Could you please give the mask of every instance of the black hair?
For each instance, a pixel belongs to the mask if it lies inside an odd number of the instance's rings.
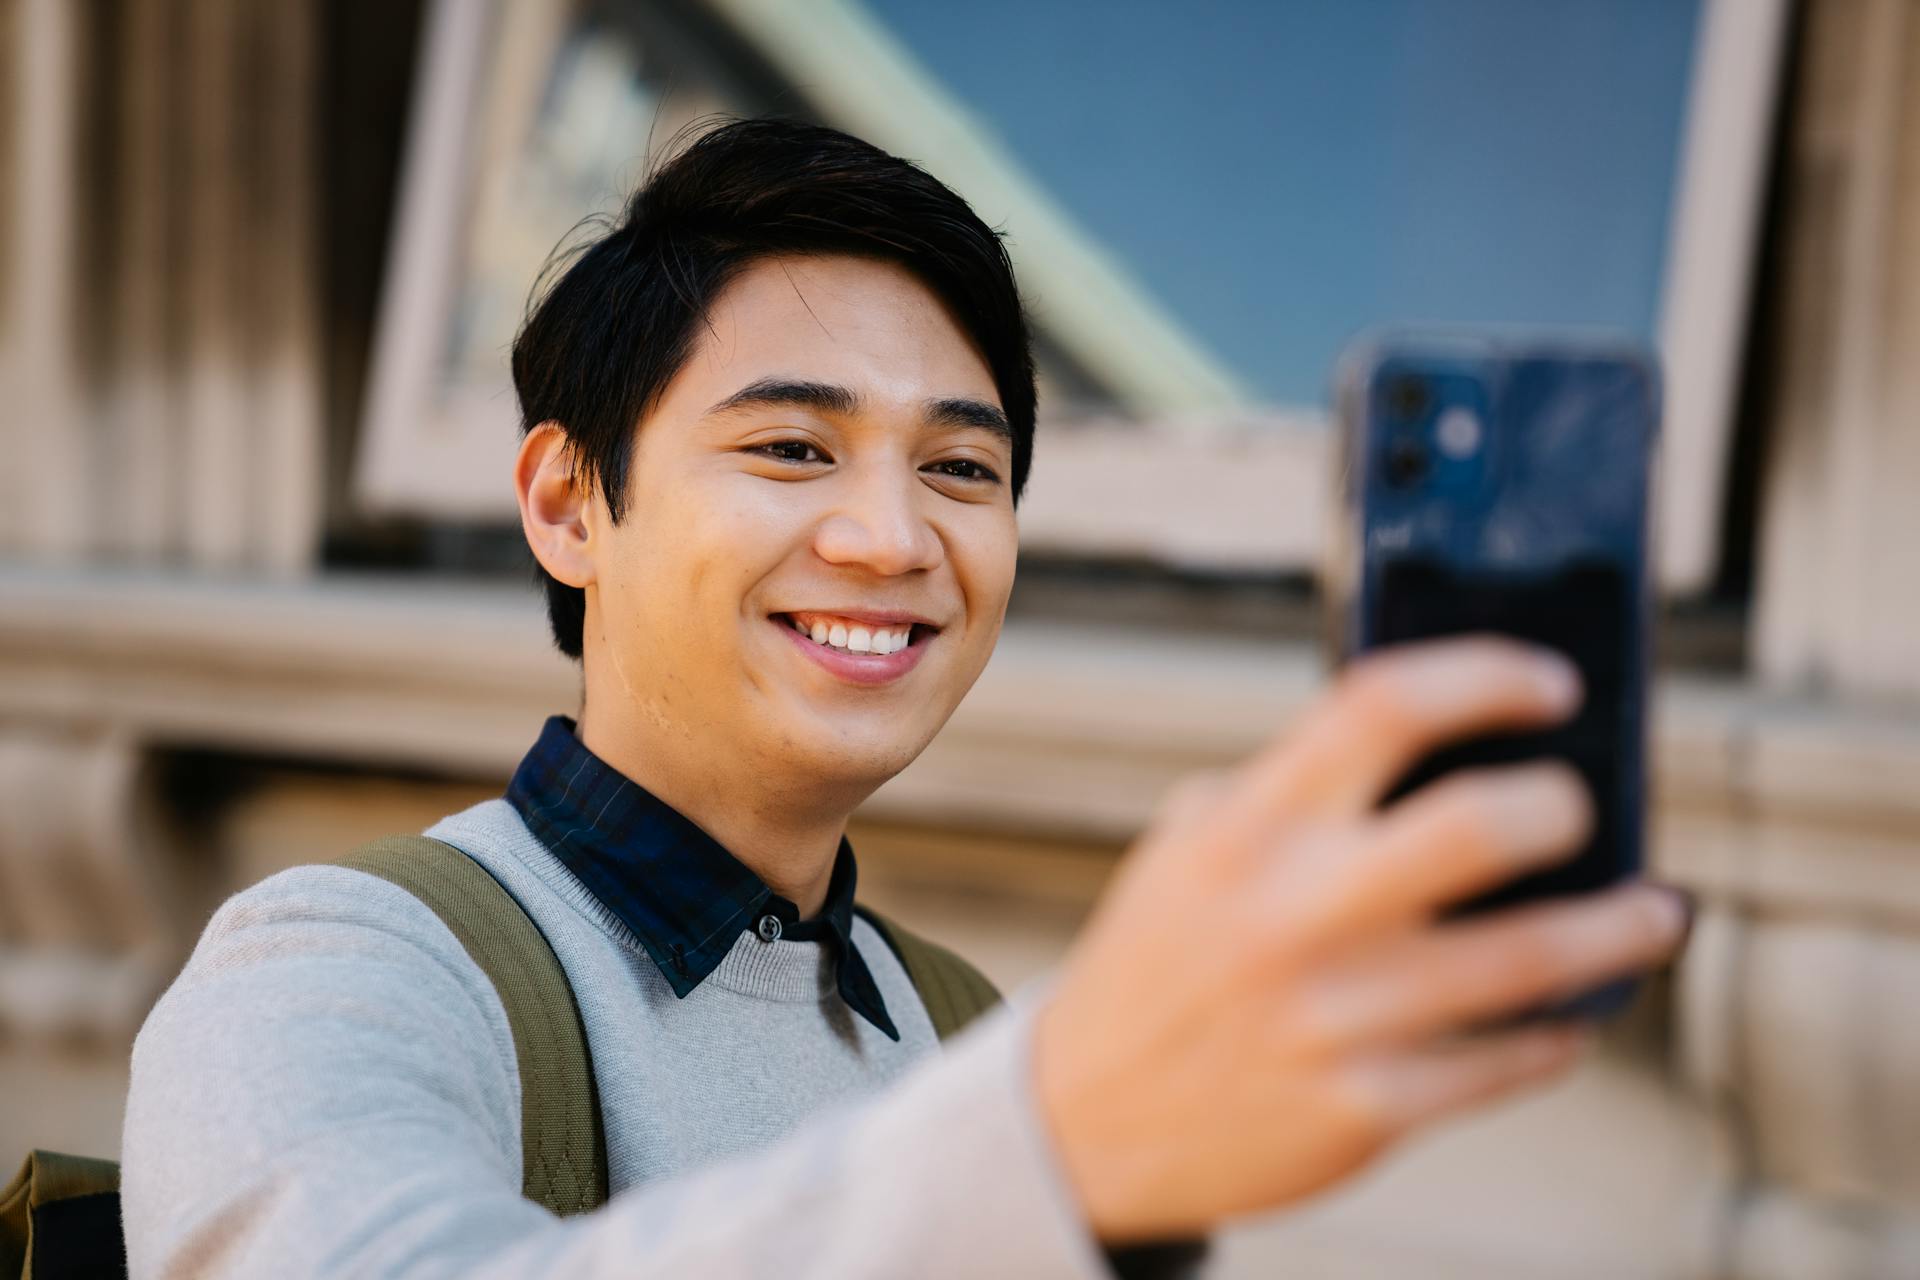
[[[693,138],[644,183],[603,233],[577,249],[539,297],[512,346],[512,372],[525,432],[549,420],[561,426],[585,483],[597,484],[615,524],[623,517],[633,435],[692,351],[697,328],[720,291],[751,261],[781,253],[849,253],[890,260],[910,270],[944,301],[987,362],[1012,431],[1011,493],[1017,502],[1029,471],[1036,397],[1028,326],[1004,244],[960,196],[914,164],[831,127],[760,117],[723,123]],[[539,567],[556,646],[576,660],[582,654],[584,591],[558,582]]]

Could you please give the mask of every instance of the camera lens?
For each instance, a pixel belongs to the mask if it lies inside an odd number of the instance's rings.
[[[1455,405],[1444,410],[1439,416],[1434,429],[1434,439],[1441,453],[1451,459],[1462,460],[1470,458],[1479,451],[1484,435],[1484,429],[1478,416],[1466,406]]]
[[[1396,488],[1410,488],[1420,483],[1426,476],[1429,465],[1428,452],[1421,442],[1414,439],[1399,439],[1390,444],[1385,457],[1385,477],[1389,486]]]
[[[1402,375],[1392,378],[1387,384],[1385,396],[1388,413],[1394,419],[1401,422],[1416,422],[1424,416],[1432,402],[1431,388],[1424,378],[1414,375]]]

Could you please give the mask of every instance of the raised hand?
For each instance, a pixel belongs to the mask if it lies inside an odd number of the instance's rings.
[[[1434,1121],[1561,1075],[1591,1033],[1568,1024],[1462,1035],[1469,1028],[1667,961],[1684,937],[1687,914],[1678,893],[1647,883],[1439,923],[1441,908],[1571,855],[1591,828],[1590,800],[1576,773],[1552,762],[1453,773],[1381,810],[1380,799],[1419,758],[1453,740],[1489,731],[1541,727],[1569,716],[1580,698],[1577,672],[1559,656],[1486,636],[1380,650],[1355,662],[1287,734],[1234,771],[1192,776],[1176,786],[1115,876],[1038,1018],[1033,1066],[1042,1110],[1094,1232],[1108,1244],[1203,1233],[1230,1217],[1274,1208],[1329,1187],[1405,1136]]]

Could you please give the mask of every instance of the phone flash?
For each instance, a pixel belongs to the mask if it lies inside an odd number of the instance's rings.
[[[1483,434],[1482,424],[1476,414],[1469,408],[1454,405],[1443,412],[1435,423],[1435,442],[1440,451],[1449,458],[1462,460],[1472,456],[1479,450]]]

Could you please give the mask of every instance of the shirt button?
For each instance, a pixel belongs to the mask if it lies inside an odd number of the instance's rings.
[[[782,925],[778,917],[771,913],[761,915],[757,923],[757,933],[762,940],[769,942],[779,940],[782,934]]]

